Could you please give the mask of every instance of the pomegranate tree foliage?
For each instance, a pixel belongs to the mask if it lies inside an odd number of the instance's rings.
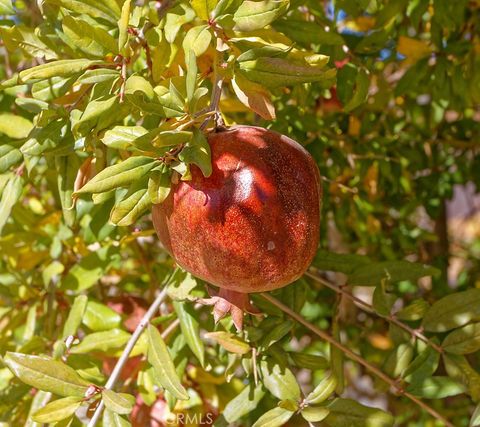
[[[0,420],[10,425],[86,425],[101,398],[105,406],[103,426],[199,424],[272,426],[322,422],[330,426],[442,425],[442,416],[456,426],[480,424],[480,379],[478,353],[480,341],[479,238],[448,235],[445,205],[455,184],[480,183],[480,162],[478,154],[480,83],[478,1],[414,0],[261,0],[165,0],[161,1],[85,0],[0,0],[2,59],[0,93],[0,355]],[[221,116],[227,125],[235,123],[266,125],[298,140],[315,156],[324,177],[322,245],[307,275],[272,295],[333,338],[327,342],[258,294],[251,297],[264,316],[247,316],[245,331],[237,332],[228,317],[215,326],[208,307],[194,305],[195,298],[207,296],[206,284],[177,269],[157,243],[148,214],[151,203],[161,203],[169,193],[171,180],[189,179],[191,166],[210,174],[209,148],[204,134]],[[116,361],[159,288],[167,288],[167,297],[136,344],[113,391],[104,387]],[[452,255],[463,266],[449,287],[446,272]]]

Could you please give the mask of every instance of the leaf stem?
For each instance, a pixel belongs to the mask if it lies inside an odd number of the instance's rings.
[[[167,295],[167,287],[165,285],[139,323],[129,340],[104,387],[106,389],[112,389],[115,385],[121,373],[123,368],[127,362],[130,354],[141,335],[157,311]],[[102,399],[96,409],[94,414],[89,422],[88,427],[95,427],[100,418],[104,408],[104,404]],[[164,331],[164,334],[170,333],[173,329],[170,327]],[[172,273],[167,280],[166,283],[168,283],[173,275]]]
[[[393,379],[359,355],[341,343],[337,341],[328,334],[309,322],[300,315],[296,313],[277,299],[267,293],[261,293],[260,295],[266,300],[281,310],[293,319],[300,323],[319,337],[340,350],[348,357],[352,360],[358,363],[373,374],[388,384],[399,394],[409,399],[427,412],[439,421],[443,422],[446,427],[454,427],[452,423],[451,423],[434,409],[418,398],[406,391]]]
[[[326,280],[311,272],[308,271],[304,274],[321,284],[344,296],[357,304],[360,308],[369,313],[374,314],[403,329],[414,337],[419,339],[441,354],[445,353],[444,352],[443,348],[431,340],[418,330],[412,328],[399,320],[393,315],[383,315],[375,311],[374,307],[368,303],[356,297],[347,291]],[[311,268],[310,271],[316,271]]]

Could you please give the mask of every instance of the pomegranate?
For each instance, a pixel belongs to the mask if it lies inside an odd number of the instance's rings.
[[[300,277],[308,267],[318,247],[321,191],[320,175],[312,157],[300,144],[285,136],[263,128],[247,126],[237,126],[222,130],[207,135],[212,157],[212,175],[205,178],[197,167],[192,166],[192,180],[172,184],[172,190],[165,202],[153,206],[153,222],[160,240],[178,264],[194,275],[220,288],[220,292],[206,302],[216,305],[215,315],[217,319],[231,310],[236,326],[241,328],[242,310],[251,310],[247,293],[268,291],[285,286]]]

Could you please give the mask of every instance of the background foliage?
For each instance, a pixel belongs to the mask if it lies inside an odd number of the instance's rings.
[[[101,397],[106,407],[103,426],[193,425],[204,424],[273,426],[320,422],[332,426],[442,425],[442,415],[455,426],[480,425],[480,322],[480,216],[474,195],[480,182],[479,132],[480,50],[478,0],[304,0],[191,0],[135,1],[109,0],[0,0],[0,34],[2,57],[0,93],[0,329],[0,419],[6,426],[77,425],[87,424]],[[237,333],[229,318],[214,326],[208,307],[194,305],[195,298],[207,295],[205,284],[177,269],[156,241],[148,213],[151,203],[159,203],[168,195],[171,179],[189,179],[190,167],[200,167],[206,176],[210,171],[209,148],[203,133],[219,115],[228,125],[236,123],[268,126],[299,141],[314,155],[324,178],[324,193],[321,247],[306,277],[272,295],[310,323],[303,325],[263,297],[254,294],[253,301],[267,316],[248,318],[244,332]],[[114,392],[104,386],[131,334],[160,289],[168,289],[159,311],[134,348]]]

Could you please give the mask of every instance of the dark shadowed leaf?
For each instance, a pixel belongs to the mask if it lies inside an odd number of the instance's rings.
[[[435,302],[425,314],[422,324],[427,331],[434,332],[444,332],[464,325],[475,320],[480,320],[480,289],[469,289],[469,290],[448,295]]]
[[[480,323],[474,323],[463,327],[452,332],[446,337],[442,343],[444,350],[450,353],[459,354],[468,354],[480,350]]]
[[[394,420],[391,415],[379,409],[365,406],[351,399],[341,399],[339,398],[332,401],[327,407],[330,412],[325,420],[331,427],[343,427],[347,426],[352,427],[390,427],[394,425]]]
[[[411,383],[406,389],[409,392],[417,396],[429,399],[439,399],[460,394],[465,392],[465,386],[448,377],[435,376],[433,377],[427,377]]]

